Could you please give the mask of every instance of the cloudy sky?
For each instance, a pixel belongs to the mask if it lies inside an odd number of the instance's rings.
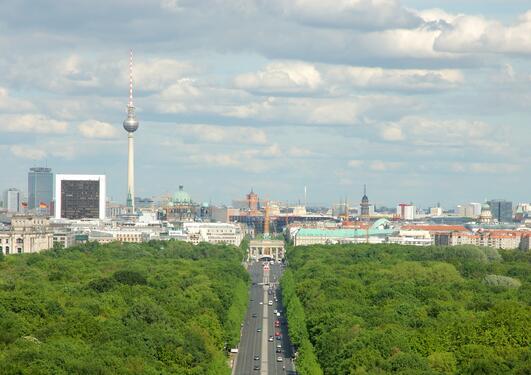
[[[130,47],[135,52],[135,103],[140,123],[136,136],[136,194],[147,197],[177,190],[182,183],[196,201],[229,202],[244,195],[251,187],[265,198],[295,202],[303,197],[304,185],[313,204],[330,204],[345,196],[358,201],[366,182],[372,202],[389,205],[411,201],[425,207],[440,201],[446,208],[462,202],[498,197],[529,202],[531,149],[531,0],[84,0],[0,0],[0,189],[14,186],[26,190],[28,167],[47,164],[57,173],[107,173],[110,196],[116,201],[126,201],[127,136],[121,125],[125,115],[128,90],[127,66]]]

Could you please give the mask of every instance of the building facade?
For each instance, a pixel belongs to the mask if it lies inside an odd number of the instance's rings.
[[[398,217],[403,220],[414,220],[416,217],[416,208],[414,205],[410,204],[398,204],[396,212]]]
[[[254,260],[256,261],[264,259],[271,259],[275,261],[281,261],[284,257],[284,241],[280,240],[269,240],[265,239],[263,240],[251,240],[249,244],[248,256],[248,260]]]
[[[50,168],[34,167],[36,168],[30,168],[28,175],[28,209],[38,211],[49,215],[52,201],[53,201],[53,174]]]
[[[508,223],[513,222],[512,202],[501,199],[494,199],[487,202],[490,208],[492,215],[493,219],[498,221],[500,223]]]
[[[53,234],[50,229],[48,220],[44,217],[24,216],[13,216],[11,223],[10,230],[0,231],[0,252],[4,255],[30,253],[34,253],[47,250],[53,247]]]
[[[81,219],[105,219],[106,215],[106,179],[104,175],[56,175],[55,198],[55,219],[68,219],[72,220]]]
[[[9,188],[4,192],[3,197],[4,206],[8,213],[19,213],[21,209],[22,202],[21,191],[15,188]]]

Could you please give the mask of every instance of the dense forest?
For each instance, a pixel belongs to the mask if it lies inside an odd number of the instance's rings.
[[[288,250],[289,269],[283,277],[282,286],[291,336],[302,357],[298,359],[300,374],[385,374],[390,373],[415,374],[531,374],[531,254],[517,251],[499,251],[489,248],[467,247],[416,247],[389,245],[345,245],[323,246],[294,247]]]
[[[144,244],[124,244],[114,243],[106,245],[91,243],[74,248],[52,250],[44,253],[0,258],[0,374],[208,374],[217,375],[230,373],[224,350],[236,344],[239,339],[240,324],[247,307],[249,276],[241,264],[242,250],[231,246],[200,244],[195,247],[187,243],[170,241]]]

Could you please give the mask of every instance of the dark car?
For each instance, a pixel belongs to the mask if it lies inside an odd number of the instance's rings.
[[[260,365],[254,365],[253,369],[256,370],[260,370]]]
[[[276,348],[276,353],[282,353],[282,349],[280,348]]]
[[[280,336],[276,336],[277,341],[278,340],[281,340],[282,338],[281,334]]]
[[[254,312],[252,315],[253,318],[256,318],[257,316],[256,312],[255,314]]]

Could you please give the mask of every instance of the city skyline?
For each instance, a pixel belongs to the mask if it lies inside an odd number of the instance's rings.
[[[528,147],[531,97],[531,13],[522,2],[487,1],[463,4],[453,1],[403,1],[350,3],[342,0],[324,10],[319,2],[304,0],[292,4],[276,0],[267,3],[226,1],[221,12],[219,3],[208,1],[193,2],[165,0],[148,6],[141,3],[102,2],[93,7],[79,2],[66,8],[49,1],[46,16],[30,3],[5,4],[0,23],[5,31],[0,43],[11,55],[0,58],[3,75],[0,79],[0,147],[3,157],[0,187],[25,189],[29,167],[48,165],[57,173],[106,174],[110,195],[114,201],[123,202],[127,159],[126,142],[122,129],[124,90],[127,85],[126,55],[130,47],[135,50],[136,106],[143,123],[142,136],[137,138],[136,195],[143,197],[175,192],[182,183],[196,201],[232,202],[253,188],[265,199],[304,200],[304,187],[308,186],[308,202],[328,205],[346,196],[358,204],[366,183],[370,200],[380,206],[412,201],[419,207],[428,207],[440,201],[444,208],[496,198],[528,202],[530,152]],[[139,20],[144,20],[143,29],[137,30]]]

